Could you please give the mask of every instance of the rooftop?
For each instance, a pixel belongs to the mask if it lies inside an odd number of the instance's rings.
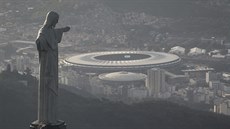
[[[146,79],[147,75],[141,73],[137,73],[122,71],[118,72],[108,73],[101,74],[99,75],[99,79],[106,81],[110,81],[123,82],[127,82],[131,81],[129,82],[136,81],[142,81]]]
[[[116,69],[120,71],[127,71],[127,69],[147,69],[155,67],[166,67],[177,63],[181,60],[177,55],[160,52],[146,51],[106,51],[102,52],[99,52],[87,53],[73,56],[66,59],[65,62],[70,65],[75,66],[79,68],[95,69],[99,70],[100,69]]]

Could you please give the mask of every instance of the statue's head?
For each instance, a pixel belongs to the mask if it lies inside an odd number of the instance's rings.
[[[59,17],[58,13],[54,12],[55,11],[51,11],[47,13],[45,23],[44,21],[44,26],[48,27],[49,28],[54,28],[58,22],[59,18]]]

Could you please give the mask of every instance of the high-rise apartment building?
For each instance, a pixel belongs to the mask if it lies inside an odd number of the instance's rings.
[[[146,84],[149,90],[149,96],[151,96],[155,98],[157,98],[161,95],[160,94],[166,91],[165,78],[165,70],[157,68],[151,68],[153,69],[149,69],[147,72],[147,80]]]
[[[209,83],[211,81],[217,81],[218,79],[218,74],[211,71],[207,71],[209,72],[206,72],[206,83]]]

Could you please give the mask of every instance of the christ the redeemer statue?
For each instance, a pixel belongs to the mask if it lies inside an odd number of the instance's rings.
[[[41,29],[39,30],[38,35],[36,41],[37,48],[39,55],[40,72],[40,76],[38,92],[38,120],[32,123],[30,127],[32,129],[47,129],[51,128],[53,129],[66,128],[63,126],[65,126],[64,122],[59,121],[57,117],[57,109],[58,87],[58,43],[60,43],[62,38],[63,32],[66,32],[70,30],[70,27],[58,28],[57,30],[55,27],[58,22],[59,18],[59,15],[55,12],[52,11],[47,13],[46,19]]]

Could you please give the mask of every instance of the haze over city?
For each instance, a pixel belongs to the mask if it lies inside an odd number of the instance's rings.
[[[38,31],[43,25],[48,11],[56,11],[59,15],[59,20],[55,28],[70,27],[70,31],[63,34],[62,40],[58,45],[58,81],[59,85],[58,106],[58,118],[65,121],[68,129],[78,128],[83,129],[150,129],[154,128],[165,129],[195,129],[199,128],[206,129],[228,129],[230,117],[230,37],[230,0],[224,0],[115,0],[19,0],[0,0],[0,129],[19,129],[30,128],[30,123],[37,119],[38,102],[38,88],[41,75],[39,60],[39,55],[35,41],[37,39]]]

